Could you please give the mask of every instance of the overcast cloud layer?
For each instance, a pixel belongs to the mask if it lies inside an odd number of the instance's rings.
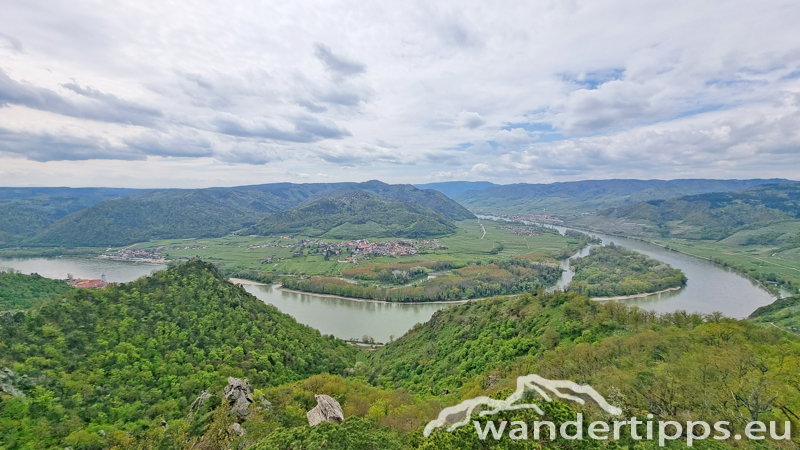
[[[0,185],[168,187],[199,187],[278,182],[353,181],[421,182],[455,180],[486,180],[501,183],[617,178],[733,178],[778,177],[800,179],[800,6],[796,0],[652,1],[393,2],[220,2],[4,0],[0,5]]]

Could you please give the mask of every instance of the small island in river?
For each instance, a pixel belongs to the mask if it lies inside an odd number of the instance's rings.
[[[604,247],[593,248],[589,256],[572,260],[570,265],[575,274],[567,289],[590,297],[614,297],[614,298],[639,296],[677,289],[686,284],[687,278],[681,270],[643,254],[629,250],[612,243]]]

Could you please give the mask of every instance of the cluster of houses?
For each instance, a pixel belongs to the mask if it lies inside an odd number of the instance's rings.
[[[106,280],[105,274],[104,273],[100,279],[91,279],[69,278],[65,281],[69,285],[81,289],[91,289],[104,288],[109,284]]]
[[[537,236],[543,233],[528,228],[515,226],[497,226],[496,228],[513,232],[515,235],[532,236]]]
[[[126,261],[133,261],[151,263],[166,263],[166,257],[161,252],[160,250],[167,248],[162,246],[154,249],[122,249],[112,253],[106,253],[99,256],[99,258]]]

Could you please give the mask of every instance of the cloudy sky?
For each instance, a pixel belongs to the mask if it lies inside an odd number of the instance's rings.
[[[625,0],[585,0],[348,2],[182,1],[3,0],[0,4],[0,186],[206,187],[277,182],[355,181],[424,182],[458,180],[486,180],[501,183],[617,178],[800,178],[800,3],[795,0]]]

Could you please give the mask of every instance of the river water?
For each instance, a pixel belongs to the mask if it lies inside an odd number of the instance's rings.
[[[436,310],[449,306],[445,304],[392,304],[356,301],[283,291],[267,285],[244,285],[246,290],[261,300],[294,317],[298,322],[312,326],[325,334],[331,334],[343,339],[358,338],[368,335],[380,342],[388,342],[391,336],[400,337],[417,323],[427,322]],[[162,265],[118,261],[95,258],[48,258],[0,259],[0,269],[11,268],[24,273],[37,273],[47,278],[65,279],[69,273],[76,278],[99,279],[104,273],[109,282],[127,282],[167,267]]]
[[[689,312],[709,313],[719,311],[730,317],[745,318],[757,308],[771,303],[776,299],[755,280],[739,274],[731,269],[709,261],[638,240],[578,230],[600,238],[604,246],[610,242],[647,255],[682,270],[688,278],[687,285],[680,290],[638,298],[623,300],[627,304],[660,312],[672,312],[678,310],[685,310]],[[574,274],[569,268],[569,261],[564,261],[561,266],[566,269],[556,287],[563,289],[571,280]],[[572,258],[579,258],[589,254],[592,248],[585,248]],[[569,228],[542,224],[536,225],[553,227],[563,234]],[[502,220],[491,216],[478,216],[485,219]]]
[[[691,312],[710,313],[718,310],[731,317],[744,318],[758,307],[771,303],[775,299],[756,282],[719,265],[637,240],[591,233],[601,239],[604,245],[611,242],[648,255],[683,270],[688,279],[687,285],[680,290],[641,298],[626,300],[625,303],[660,312],[669,312],[681,309]],[[347,339],[368,335],[381,342],[387,342],[391,336],[399,337],[416,324],[428,321],[435,311],[448,306],[443,304],[392,304],[356,301],[283,291],[272,286],[246,285],[246,290],[263,301],[274,305],[283,312],[293,316],[299,322],[312,326],[324,333]],[[0,259],[0,269],[7,267],[26,273],[38,273],[44,277],[64,279],[70,274],[77,278],[100,278],[103,273],[109,282],[127,282],[166,267],[161,265],[83,258],[27,258],[23,259]],[[564,289],[574,274],[569,270],[569,261],[564,261],[561,266],[567,269],[556,287]],[[587,256],[591,250],[587,247],[573,257]],[[562,234],[567,228],[556,227]]]

